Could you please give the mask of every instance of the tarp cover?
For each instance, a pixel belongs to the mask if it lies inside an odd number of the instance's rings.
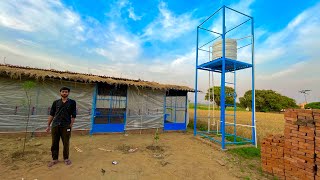
[[[71,89],[70,98],[76,100],[77,104],[77,117],[73,127],[73,129],[90,129],[91,120],[92,96],[94,84],[89,84],[79,83],[49,79],[45,81],[40,80],[36,83],[36,87],[29,92],[31,92],[32,102],[30,113],[31,113],[28,129],[28,131],[42,131],[46,128],[47,124],[48,115],[53,101],[60,98],[59,90],[62,86],[66,86]],[[17,132],[25,130],[27,119],[27,113],[28,111],[26,94],[22,86],[26,79],[16,80],[8,78],[0,77],[0,132]]]
[[[126,130],[142,129],[159,128],[163,128],[164,114],[164,103],[165,91],[146,89],[138,89],[135,87],[129,87],[127,94],[127,115]]]

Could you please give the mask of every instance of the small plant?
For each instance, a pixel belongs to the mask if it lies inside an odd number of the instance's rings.
[[[27,111],[27,115],[25,131],[25,135],[23,147],[22,156],[24,155],[25,149],[26,138],[27,136],[28,128],[31,112],[31,105],[32,101],[31,90],[35,88],[36,87],[36,83],[32,81],[27,81],[22,84],[22,85],[24,92],[25,90],[26,99],[27,103],[26,101]],[[25,104],[24,102],[23,104]]]
[[[160,138],[159,136],[158,127],[157,129],[154,136],[154,141],[156,145],[157,145]]]

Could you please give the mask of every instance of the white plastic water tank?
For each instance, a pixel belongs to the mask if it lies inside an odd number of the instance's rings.
[[[237,58],[237,41],[234,39],[226,39],[225,42],[225,57],[231,59],[236,60]],[[218,40],[220,41],[214,42],[212,50],[213,50],[212,55],[212,59],[214,60],[222,57],[222,40]]]

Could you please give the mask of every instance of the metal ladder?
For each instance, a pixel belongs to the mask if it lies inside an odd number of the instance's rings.
[[[234,71],[233,71],[229,73],[233,73],[233,82],[225,82],[225,85],[233,85],[233,87],[234,91],[231,93],[225,94],[225,122],[224,126],[226,127],[229,126],[233,126],[234,130],[233,134],[234,138],[234,142],[236,142],[236,109],[237,111],[236,100],[237,96],[236,89],[236,77],[235,64],[234,66]],[[229,97],[233,97],[233,102],[232,104],[228,104],[227,102],[227,98]],[[227,117],[233,117],[233,123],[227,122],[226,123]],[[233,113],[230,113],[230,111],[226,111],[227,107],[233,107]]]

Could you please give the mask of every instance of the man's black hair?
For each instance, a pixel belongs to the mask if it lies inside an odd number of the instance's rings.
[[[70,92],[70,88],[66,87],[62,87],[61,89],[60,87],[60,92],[64,90],[68,90],[66,91]]]

